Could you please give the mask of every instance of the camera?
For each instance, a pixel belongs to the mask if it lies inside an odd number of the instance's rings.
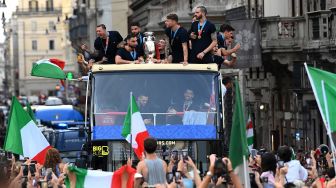
[[[52,178],[52,169],[50,168],[49,167],[46,171],[47,181],[50,181]]]
[[[178,181],[182,179],[182,175],[181,172],[177,171],[175,173],[171,172],[167,173],[166,177],[167,181],[168,184],[172,183],[174,180],[174,176],[175,178],[175,182],[178,183]]]
[[[285,167],[284,166],[284,161],[280,160],[277,162],[278,169],[279,168]]]
[[[29,165],[29,169],[31,176],[33,176],[34,178],[36,170],[36,166],[35,163],[30,163]]]
[[[219,177],[220,177],[224,178],[224,182],[223,182],[224,184],[228,182],[229,180],[229,176],[227,166],[222,160],[223,159],[217,158],[214,165],[214,172],[213,181],[216,182],[217,182]]]
[[[179,157],[178,156],[178,151],[174,150],[173,152],[172,150],[171,157],[172,157],[174,161],[178,161]]]
[[[188,157],[188,150],[182,150],[182,156],[184,163],[186,160],[187,162],[189,158]]]
[[[22,164],[21,166],[23,173],[23,177],[25,177],[23,178],[28,177],[28,169],[29,171],[28,166],[27,164]]]

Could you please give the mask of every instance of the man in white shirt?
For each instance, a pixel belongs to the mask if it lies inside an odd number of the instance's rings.
[[[222,97],[224,97],[228,89],[232,87],[232,81],[231,77],[224,77],[222,80]]]
[[[285,163],[284,164],[288,166],[288,172],[286,175],[286,179],[287,183],[291,183],[295,181],[296,180],[306,181],[308,177],[308,171],[302,166],[298,160],[292,160],[292,157],[293,153],[290,147],[286,146],[281,146],[278,150],[278,155],[280,159],[281,160]]]

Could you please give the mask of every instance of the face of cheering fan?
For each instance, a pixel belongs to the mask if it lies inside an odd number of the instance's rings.
[[[204,12],[203,14],[200,8],[196,8],[194,15],[196,19],[197,20],[198,20],[202,19],[204,15],[203,16]]]
[[[138,26],[131,26],[131,32],[133,35],[137,35],[141,32],[141,28]]]
[[[175,21],[171,19],[166,19],[165,24],[167,28],[171,28],[177,24],[176,21]]]
[[[137,38],[135,37],[133,37],[127,40],[127,43],[130,47],[134,48],[138,45],[137,40]]]
[[[166,41],[162,39],[160,41],[159,39],[158,46],[159,51],[160,50],[165,49],[166,43]]]
[[[225,39],[229,39],[233,37],[233,31],[224,31],[224,35]]]
[[[105,29],[101,27],[97,27],[96,29],[96,33],[98,37],[104,37],[106,34],[106,30]]]

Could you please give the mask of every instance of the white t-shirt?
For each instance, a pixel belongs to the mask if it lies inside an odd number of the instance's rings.
[[[287,182],[291,182],[291,183],[295,181],[296,180],[306,181],[308,177],[308,171],[302,166],[298,160],[292,160],[286,163],[288,167],[288,173],[286,174],[286,178]]]

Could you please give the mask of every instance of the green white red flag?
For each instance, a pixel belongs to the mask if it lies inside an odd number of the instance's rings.
[[[122,136],[130,143],[131,143],[133,149],[138,158],[141,159],[144,151],[144,140],[149,137],[149,134],[147,130],[142,117],[140,113],[135,99],[133,95],[132,95],[130,104],[129,105],[127,114],[126,114],[123,126],[122,132]]]
[[[250,113],[249,116],[247,123],[246,129],[247,143],[249,150],[250,152],[252,148],[253,150],[254,138],[253,125]]]
[[[33,120],[30,116],[23,108],[15,96],[12,99],[11,109],[9,117],[8,126],[4,147],[5,150],[15,153],[36,161],[41,164],[44,164],[46,154],[48,149],[52,147],[50,145]]]
[[[32,69],[31,74],[32,76],[43,77],[48,78],[59,79],[63,80],[66,79],[66,76],[63,70],[65,65],[65,62],[61,60],[57,59],[43,59],[34,63]]]
[[[326,110],[325,106],[326,106],[323,95],[322,81],[326,84],[330,91],[331,90],[336,90],[336,74],[319,69],[311,67],[310,67],[306,65],[306,69],[313,91],[316,100],[323,120],[326,126],[327,118]],[[335,117],[336,115],[336,107],[329,104],[328,107],[328,111],[332,114],[331,116]],[[330,121],[329,124],[331,132],[335,132],[336,130],[336,121]],[[328,101],[333,99],[332,92],[327,92],[327,97]],[[328,131],[328,126],[327,129]]]
[[[68,176],[65,181],[65,183],[67,188],[73,187],[78,188],[113,188],[122,187],[123,183],[123,175],[126,175],[127,182],[126,185],[127,188],[133,188],[134,180],[134,176],[136,172],[136,170],[132,168],[132,167],[128,165],[125,165],[121,167],[121,168],[114,172],[108,172],[97,170],[90,170],[74,167],[76,166],[69,166],[68,169],[69,173],[74,173],[76,177],[75,181],[71,181]],[[75,186],[72,186],[71,183],[75,183]]]

